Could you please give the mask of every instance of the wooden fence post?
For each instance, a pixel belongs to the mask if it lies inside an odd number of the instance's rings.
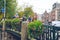
[[[21,32],[21,40],[27,40],[27,21],[23,21],[22,23]]]

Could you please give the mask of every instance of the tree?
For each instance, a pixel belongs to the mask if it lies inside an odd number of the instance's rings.
[[[16,4],[17,6],[16,0],[6,0],[6,18],[12,18],[16,12]],[[0,0],[0,11],[1,13],[1,9],[4,8],[4,0]]]
[[[20,18],[23,17],[24,13],[24,11],[20,11],[18,14]]]
[[[24,9],[24,13],[27,18],[30,16],[33,17],[34,15],[34,13],[31,7],[27,7]]]
[[[0,15],[0,22],[3,17],[3,14],[1,12]]]
[[[16,12],[16,4],[17,6],[16,0],[6,0],[6,18],[12,18]]]
[[[4,0],[0,0],[0,20],[3,18],[2,9],[4,5]]]
[[[27,7],[23,9],[25,10],[23,11],[18,12],[20,18],[23,17],[24,14],[28,19],[29,16],[33,17],[34,15],[34,13],[31,7]]]
[[[1,10],[4,6],[4,0],[0,0],[0,13],[1,11]]]

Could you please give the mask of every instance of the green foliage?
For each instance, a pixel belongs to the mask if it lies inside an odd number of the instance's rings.
[[[0,13],[2,8],[3,8],[4,4],[4,0],[0,0]]]
[[[12,18],[16,12],[16,4],[17,6],[16,0],[6,0],[6,18]],[[0,0],[0,13],[1,11],[1,10],[4,6],[4,0]]]
[[[16,30],[18,30],[16,29],[20,27],[19,23],[20,21],[20,19],[19,18],[16,18],[12,19],[6,19],[5,21],[6,27],[5,25],[6,29],[9,28]],[[1,25],[3,23],[2,21]]]
[[[24,11],[20,11],[18,14],[20,18],[23,17],[24,13]]]
[[[11,23],[11,19],[6,19],[5,22],[6,24],[10,24]]]
[[[0,0],[0,21],[3,17],[3,13],[1,12],[3,7],[4,7],[4,0]]]
[[[32,37],[38,37],[42,32],[43,26],[42,28],[42,23],[43,22],[39,21],[36,20],[28,24],[28,35]]]
[[[3,14],[1,12],[0,15],[0,20],[3,18]]]
[[[31,7],[27,7],[24,9],[24,13],[27,18],[30,16],[32,16],[34,13]]]
[[[15,18],[11,20],[12,23],[16,23],[20,22],[20,19],[19,18]]]
[[[33,17],[34,15],[34,13],[31,7],[27,7],[23,10],[25,11],[22,11],[18,12],[20,19],[24,14],[28,19],[29,16]]]
[[[18,18],[16,18],[11,21],[12,27],[12,29],[17,29],[15,28],[19,27],[20,19]]]
[[[16,0],[6,0],[6,18],[9,18],[13,17],[16,12]]]

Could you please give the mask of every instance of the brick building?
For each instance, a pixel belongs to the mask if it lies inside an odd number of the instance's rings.
[[[53,6],[51,13],[51,21],[53,21],[60,20],[60,3],[54,3]]]
[[[60,19],[60,3],[54,3],[52,9],[52,11],[48,13],[47,12],[46,10],[44,13],[43,12],[41,19],[42,17],[42,21],[44,21],[44,23],[55,21],[59,21]]]

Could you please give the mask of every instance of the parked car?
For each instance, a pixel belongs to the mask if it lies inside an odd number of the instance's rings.
[[[52,21],[52,26],[55,26],[60,27],[60,21]]]

